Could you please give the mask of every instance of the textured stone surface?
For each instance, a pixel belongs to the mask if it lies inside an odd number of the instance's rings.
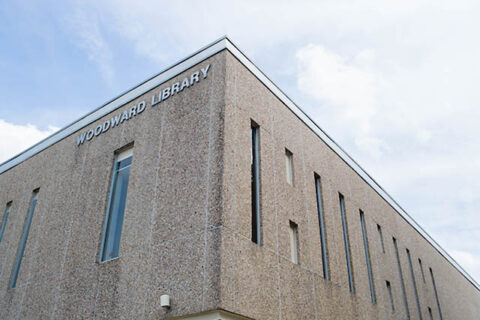
[[[112,128],[80,146],[76,144],[77,132],[0,175],[0,200],[2,204],[13,201],[7,228],[0,246],[0,319],[83,319],[87,318],[120,319],[162,318],[201,312],[217,308],[219,303],[220,259],[221,184],[223,169],[223,133],[225,70],[225,51],[197,65],[91,124],[87,128],[93,128],[143,100],[148,102],[146,110],[117,127]],[[133,155],[120,248],[120,256],[112,261],[98,263],[110,188],[115,151],[133,143]],[[33,189],[39,187],[40,191],[25,250],[16,289],[7,290]],[[150,104],[150,95],[208,65],[211,65],[208,77],[152,108]],[[159,304],[159,296],[165,293],[171,294],[173,307],[167,313]]]
[[[407,258],[406,248],[410,250],[423,318],[428,320],[428,306],[433,310],[434,320],[439,317],[428,267],[433,268],[444,319],[474,319],[480,312],[480,293],[390,206],[320,139],[307,127],[237,60],[230,53],[227,57],[225,118],[224,175],[222,220],[224,227],[221,250],[221,307],[238,313],[243,308],[244,315],[260,319],[405,319],[405,311],[392,236],[397,239],[398,247],[410,317],[416,320],[417,312],[413,283]],[[242,244],[249,241],[251,228],[250,159],[250,124],[252,120],[260,125],[262,235],[262,246]],[[320,242],[314,180],[314,173],[321,175],[328,261],[331,282],[322,278]],[[346,216],[355,292],[349,292],[347,271],[339,203],[339,192],[345,197]],[[364,212],[373,275],[376,303],[372,305],[360,221],[359,210]],[[288,220],[298,223],[300,263],[296,265],[289,260],[291,251],[288,229]],[[285,147],[293,153],[294,179],[293,187],[285,182]],[[391,282],[395,311],[391,313],[385,281]],[[381,251],[377,227],[378,223],[382,228],[385,253]],[[422,259],[426,281],[421,276],[418,258]],[[260,294],[266,287],[271,293],[268,300]],[[277,258],[267,260],[257,258],[268,254]],[[264,315],[265,305],[270,309],[269,315]],[[272,260],[277,263],[277,270],[273,271]],[[259,290],[252,292],[249,286],[256,286]],[[252,300],[245,299],[245,292],[249,293]],[[261,298],[264,304],[252,303]],[[264,270],[271,270],[267,277]]]

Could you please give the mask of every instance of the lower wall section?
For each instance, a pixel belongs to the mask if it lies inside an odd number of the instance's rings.
[[[338,284],[324,279],[318,274],[301,265],[294,264],[286,257],[277,254],[271,249],[254,244],[250,239],[225,227],[222,230],[221,265],[222,269],[221,288],[221,308],[249,318],[265,320],[270,319],[295,320],[330,319],[334,320],[345,319],[405,319],[401,313],[393,313],[380,303],[372,304],[369,298],[349,293],[348,286]]]
[[[159,243],[147,250],[125,253],[117,259],[103,263],[87,263],[71,270],[37,279],[33,279],[15,289],[4,292],[0,307],[0,319],[162,319],[183,316],[217,308],[218,302],[218,292],[219,264],[218,245],[220,229],[213,227],[205,231]],[[171,296],[171,309],[161,308],[160,297],[163,293]]]

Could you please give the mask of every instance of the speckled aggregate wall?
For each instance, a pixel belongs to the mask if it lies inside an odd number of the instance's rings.
[[[148,108],[137,116],[77,147],[77,132],[0,175],[0,211],[8,201],[13,201],[7,227],[0,248],[0,319],[158,319],[216,309],[219,299],[219,236],[222,154],[225,69],[225,52],[216,55],[154,89],[78,132],[93,128],[134,104],[146,99]],[[134,142],[133,155],[119,258],[103,263],[98,263],[115,150]],[[40,190],[18,279],[16,289],[7,289],[24,225],[32,192],[36,187]],[[152,94],[209,64],[208,77],[152,108],[149,100]],[[160,294],[171,294],[173,307],[168,311],[160,307]]]
[[[232,55],[228,53],[226,79],[224,173],[221,258],[221,308],[257,319],[407,319],[392,238],[397,240],[410,320],[419,318],[406,250],[410,251],[422,318],[429,319],[428,308],[432,310],[433,320],[440,317],[428,268],[432,268],[436,283],[443,319],[480,319],[480,292],[316,135]],[[260,126],[262,245],[258,246],[251,241],[250,142],[250,128],[252,120]],[[314,178],[316,172],[321,178],[330,281],[323,278],[320,239]],[[339,203],[339,192],[345,196],[347,228],[349,234],[355,292],[350,294]],[[360,221],[359,209],[364,212],[373,275],[376,303],[372,305]],[[299,231],[299,264],[294,264],[290,258],[289,220],[297,222]],[[285,164],[285,147],[293,153],[294,186],[287,184]],[[395,310],[391,313],[385,281],[391,282]],[[382,254],[376,224],[382,227],[385,250]],[[418,258],[422,260],[425,277],[425,283],[420,270]]]

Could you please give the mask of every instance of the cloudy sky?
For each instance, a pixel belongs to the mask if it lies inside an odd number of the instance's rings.
[[[480,18],[480,1],[474,0],[305,1],[237,1],[124,1],[19,1],[3,0],[0,10],[0,163],[46,136],[203,46],[226,34],[276,83],[373,176],[476,280],[480,281],[480,110]]]

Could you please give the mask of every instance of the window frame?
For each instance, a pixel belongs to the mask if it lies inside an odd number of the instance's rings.
[[[104,258],[105,253],[107,249],[106,246],[108,244],[107,240],[108,232],[110,228],[110,218],[112,214],[112,207],[114,199],[114,193],[119,171],[128,168],[130,171],[133,162],[133,145],[130,145],[115,152],[114,160],[113,169],[111,176],[111,180],[108,198],[108,203],[105,216],[104,225],[102,236],[102,242],[100,248],[100,252],[98,260],[99,263],[104,263],[113,260],[117,259],[119,257],[120,247],[121,235],[123,228],[123,223],[125,216],[125,212],[127,200],[128,192],[128,186],[129,182],[127,182],[127,188],[125,196],[125,201],[120,231],[118,238],[118,252],[116,256],[111,258]],[[123,161],[129,159],[130,157],[130,164],[129,164],[122,168],[117,168],[121,163]],[[129,181],[130,179],[130,172],[129,173]]]
[[[6,224],[7,226],[8,219],[13,201],[9,201],[6,205],[3,217],[2,218],[2,223],[0,227],[0,243],[2,242],[3,236],[6,229]]]
[[[345,201],[343,194],[339,193],[339,201],[340,211],[342,223],[342,227],[344,242],[345,253],[346,259],[348,278],[349,288],[351,293],[355,293],[355,288],[353,270],[352,258],[348,230],[348,226]]]
[[[323,198],[321,178],[317,173],[314,173],[315,185],[316,199],[318,220],[319,224],[320,240],[321,248],[322,264],[323,278],[329,280],[330,280],[329,269],[327,242],[324,214],[323,203]]]
[[[365,216],[364,212],[361,210],[359,210],[360,221],[362,233],[362,238],[364,247],[364,251],[366,262],[367,272],[368,276],[369,284],[371,299],[372,304],[376,304],[376,294],[375,290],[373,273],[370,255],[369,248],[368,238],[366,225]]]
[[[291,220],[289,220],[289,232],[290,236],[291,256],[291,261],[299,266],[300,262],[300,258],[299,237],[299,231],[298,224]]]
[[[13,289],[16,287],[16,283],[18,279],[23,258],[33,218],[34,212],[36,208],[38,200],[38,196],[40,189],[38,188],[33,190],[30,202],[29,211],[28,209],[27,215],[25,219],[23,230],[18,249],[17,248],[17,253],[14,266],[12,272],[9,283],[9,289]]]
[[[258,245],[262,245],[261,210],[261,179],[260,162],[261,164],[260,155],[260,126],[251,119],[250,134],[251,170],[251,212],[251,241]]]
[[[289,149],[285,148],[285,153],[286,173],[286,181],[289,185],[293,187],[294,185],[294,171],[293,158],[293,154]]]

